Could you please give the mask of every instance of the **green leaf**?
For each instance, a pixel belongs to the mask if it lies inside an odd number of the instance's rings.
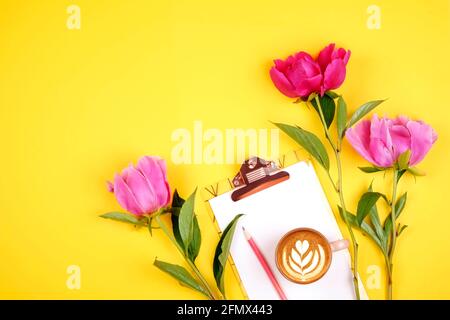
[[[181,208],[186,201],[179,195],[176,189],[173,194],[172,201],[172,225],[173,233],[178,244],[184,249],[184,245],[183,240],[180,233],[178,221],[180,213]],[[200,247],[202,242],[202,237],[198,223],[197,217],[194,215],[192,240],[188,248],[188,258],[194,263],[200,251]]]
[[[346,127],[350,128],[371,111],[380,104],[386,100],[374,100],[376,101],[371,101],[366,103],[361,106],[354,112],[349,121]]]
[[[378,200],[379,198],[383,196],[381,193],[375,192],[370,192],[370,191],[363,194],[358,203],[357,212],[357,220],[359,225],[362,225],[361,224],[364,219],[370,212]]]
[[[381,242],[387,251],[387,239],[384,235],[384,230],[382,226],[377,208],[377,205],[375,204],[370,211],[369,215],[369,219],[373,226],[375,230],[375,232],[378,238]],[[368,189],[369,192],[373,192],[372,183],[371,183]]]
[[[151,217],[147,219],[149,220],[148,221],[147,226],[151,237],[153,236],[152,231],[153,230],[152,221],[153,218]]]
[[[328,128],[332,124],[335,114],[336,105],[333,99],[327,95],[322,96],[324,97],[316,96],[315,98],[319,100],[324,118],[327,126]],[[320,116],[319,110],[316,99],[310,101],[312,105]]]
[[[405,192],[397,201],[395,205],[395,207],[396,215],[395,220],[397,220],[402,212],[406,204],[407,198],[407,192]],[[384,231],[385,237],[389,237],[392,231],[392,223],[391,214],[390,212],[386,219],[384,225]]]
[[[184,267],[177,265],[165,262],[155,259],[154,266],[170,275],[179,281],[183,285],[195,290],[205,295],[210,298],[209,294],[203,288],[192,276]]]
[[[185,200],[179,196],[178,192],[179,191],[175,190],[173,196],[173,198],[171,208],[171,212],[172,212],[171,216],[172,228],[174,236],[178,244],[181,248],[185,249],[184,245],[179,229],[179,216],[181,208],[185,202]]]
[[[392,220],[390,214],[386,219],[384,225],[384,229],[385,237],[387,238],[391,235],[392,229]]]
[[[146,224],[147,223],[143,220],[145,219],[140,219],[133,215],[127,213],[117,212],[110,212],[99,216],[100,217],[113,220],[127,223],[132,224],[138,226],[145,226]]]
[[[173,213],[172,212],[171,218],[174,237],[180,247],[184,249],[184,245],[179,229],[179,225],[178,220],[179,222],[179,216]]]
[[[380,249],[384,251],[385,250],[382,243],[370,225],[364,221],[360,224],[358,224],[357,217],[351,213],[347,211],[346,216],[351,226],[358,228],[366,234],[377,244]],[[343,220],[345,221],[345,220],[342,208],[338,206],[339,212]]]
[[[411,167],[407,169],[408,172],[415,176],[424,176],[427,174],[424,171],[416,167]]]
[[[194,211],[195,197],[197,189],[188,197],[181,208],[178,220],[178,226],[181,238],[183,242],[183,247],[186,253],[188,253],[188,249],[190,244],[193,239],[194,235]]]
[[[383,168],[368,166],[370,167],[358,167],[360,170],[366,173],[373,173],[383,171],[387,169]]]
[[[400,170],[404,170],[408,169],[409,165],[409,161],[411,156],[411,150],[407,150],[398,156],[397,163],[398,167]]]
[[[402,170],[400,170],[398,171],[396,177],[397,175],[397,183],[399,182],[401,178],[404,174],[405,173],[408,171],[404,169]]]
[[[179,230],[179,216],[181,208],[185,202],[185,201],[178,193],[176,189],[173,194],[172,207],[172,213],[171,217],[173,233],[176,240],[180,247],[185,250],[185,246]],[[188,258],[194,262],[199,253],[201,245],[201,233],[198,222],[197,218],[194,213],[193,222],[193,236],[187,251],[188,251]]]
[[[409,225],[403,225],[400,227],[399,228],[397,232],[397,237],[399,237],[402,233],[408,226]]]
[[[317,136],[312,133],[305,130],[299,127],[295,127],[290,125],[279,123],[274,123],[278,128],[284,132],[294,140],[308,152],[313,157],[318,161],[320,165],[328,171],[329,169],[329,160],[328,155],[324,146]]]
[[[201,233],[197,219],[197,218],[194,214],[193,227],[193,235],[192,240],[188,248],[188,256],[191,261],[194,262],[199,253],[201,245]]]
[[[313,100],[314,100],[317,95],[318,94],[314,92],[310,94],[307,99],[307,102],[309,102]]]
[[[399,216],[402,212],[406,204],[407,198],[407,192],[406,192],[397,200],[395,208],[396,212],[396,218],[397,220]]]
[[[340,95],[332,91],[328,91],[324,94],[326,95],[333,99],[335,99],[339,97],[340,97]]]
[[[225,295],[224,282],[224,273],[227,260],[228,260],[229,252],[233,237],[236,226],[239,218],[243,216],[243,214],[237,214],[234,218],[228,225],[223,232],[219,241],[216,248],[214,257],[213,266],[213,271],[216,283],[221,293]]]
[[[345,134],[347,117],[347,107],[345,101],[342,96],[339,96],[337,106],[337,132],[339,139],[342,139]]]
[[[185,198],[184,200],[179,194],[176,188],[173,194],[171,207],[174,208],[181,208],[185,202]]]

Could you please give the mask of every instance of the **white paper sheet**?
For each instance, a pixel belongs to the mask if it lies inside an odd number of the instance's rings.
[[[343,238],[314,169],[310,162],[299,162],[282,170],[289,172],[290,179],[236,202],[231,200],[231,191],[214,198],[209,201],[221,230],[239,213],[246,214],[241,219],[236,229],[231,248],[231,254],[245,289],[250,299],[280,299],[244,237],[241,226],[245,226],[265,256],[281,286],[289,299],[355,299],[351,272],[349,250],[344,250],[333,253],[331,265],[327,273],[320,279],[313,283],[305,285],[296,284],[285,279],[277,269],[275,261],[275,250],[279,239],[290,230],[300,227],[309,227],[320,231],[330,242]],[[360,283],[361,298],[367,298],[364,288]]]

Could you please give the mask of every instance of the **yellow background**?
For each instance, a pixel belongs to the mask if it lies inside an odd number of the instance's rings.
[[[196,299],[202,296],[180,285],[151,265],[155,257],[175,263],[182,263],[170,242],[158,231],[151,239],[146,230],[137,231],[127,225],[99,219],[98,214],[120,209],[113,196],[105,190],[105,180],[142,155],[159,155],[167,159],[170,183],[186,196],[198,185],[202,186],[231,175],[238,169],[238,165],[174,165],[170,160],[172,146],[171,133],[178,128],[193,129],[193,120],[202,120],[204,128],[273,128],[268,120],[299,124],[320,134],[317,116],[283,96],[275,89],[268,75],[272,60],[300,50],[316,53],[330,41],[352,50],[346,81],[341,89],[351,110],[368,100],[390,97],[378,109],[378,113],[393,116],[401,113],[429,122],[439,134],[439,140],[420,167],[429,174],[424,178],[403,180],[401,190],[409,190],[409,200],[401,221],[410,226],[400,239],[395,264],[395,297],[408,299],[425,298],[450,298],[450,277],[448,187],[450,176],[448,165],[450,104],[448,99],[449,79],[449,1],[300,1],[296,0],[256,1],[228,0],[224,1],[114,1],[110,0],[38,1],[1,0],[0,5],[0,130],[2,153],[0,160],[0,298],[117,298],[136,299],[167,298]],[[345,144],[345,185],[348,205],[354,210],[358,196],[373,178],[355,169],[366,162]],[[204,240],[199,260],[200,269],[212,280],[211,261],[217,239],[203,203],[197,201],[198,213]],[[364,281],[368,279],[367,267],[384,263],[373,244],[357,232],[361,247],[360,272]],[[76,3],[81,9],[81,30],[68,30],[66,7]],[[78,265],[81,269],[81,290],[69,290],[66,286],[68,265]],[[381,30],[367,29],[367,9],[373,3],[381,8]],[[241,298],[237,283],[228,269],[226,285],[231,298]],[[324,173],[317,169],[333,208],[336,200]],[[297,147],[281,134],[281,153]],[[377,187],[389,186],[391,178],[375,174]],[[367,290],[371,298],[384,298],[384,289]]]

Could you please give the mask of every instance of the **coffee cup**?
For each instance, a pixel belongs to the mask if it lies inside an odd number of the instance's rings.
[[[323,277],[328,270],[331,264],[333,252],[348,248],[349,244],[348,240],[344,239],[331,242],[328,241],[325,236],[315,229],[307,228],[297,228],[286,233],[279,241],[276,250],[276,264],[279,271],[286,279],[299,284],[308,284],[316,281]]]

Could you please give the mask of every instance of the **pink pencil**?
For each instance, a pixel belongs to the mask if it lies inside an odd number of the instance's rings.
[[[251,236],[246,230],[243,226],[242,229],[247,240],[252,250],[255,254],[264,270],[269,278],[274,288],[277,292],[281,300],[287,300],[287,298],[278,282],[275,277],[266,260],[262,253],[259,249],[257,245]]]

